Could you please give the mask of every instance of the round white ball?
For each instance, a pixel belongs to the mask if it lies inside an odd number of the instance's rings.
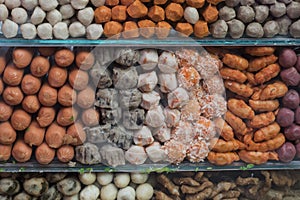
[[[91,2],[95,7],[99,7],[105,5],[105,0],[90,0]]]
[[[199,14],[196,8],[192,7],[186,7],[184,13],[184,17],[186,21],[192,24],[196,24],[196,23],[199,19]]]
[[[2,29],[3,35],[7,38],[12,38],[17,36],[18,30],[18,24],[8,19],[6,19],[2,25]]]
[[[92,24],[88,26],[86,30],[86,35],[87,39],[93,40],[97,40],[98,39],[102,36],[103,32],[103,28],[101,24]]]
[[[82,173],[84,174],[80,174],[79,177],[80,180],[82,184],[86,185],[90,185],[93,184],[96,180],[96,174],[94,173]]]
[[[21,1],[19,0],[5,0],[5,4],[8,9],[12,10],[14,8],[20,7],[21,5]]]
[[[129,186],[126,187],[119,190],[117,196],[117,200],[135,200],[136,193],[135,192],[134,188],[133,188]]]
[[[77,17],[80,22],[84,25],[87,26],[91,24],[94,18],[94,11],[92,7],[88,7],[83,9],[79,11],[78,12]]]
[[[128,186],[128,185],[130,182],[130,177],[128,173],[120,173],[116,174],[116,175],[114,179],[114,184],[117,185],[115,186],[119,188],[123,188],[127,186]]]
[[[63,5],[68,4],[72,1],[70,0],[58,0],[59,5]]]
[[[74,22],[70,24],[69,28],[69,32],[72,38],[73,37],[80,37],[85,36],[86,32],[86,29],[84,25],[79,22]]]
[[[38,0],[22,0],[22,8],[23,6],[26,10],[30,11],[34,9],[38,4]]]
[[[146,183],[139,185],[136,190],[136,195],[138,200],[150,200],[152,197],[154,192],[153,188],[150,184]]]
[[[53,26],[53,34],[56,39],[67,39],[69,36],[69,32],[68,25],[65,23],[63,22],[59,22]]]
[[[89,1],[90,0],[71,0],[71,4],[73,7],[73,8],[78,10],[82,9],[86,7]]]
[[[52,27],[50,23],[44,23],[39,25],[38,25],[37,29],[37,33],[40,38],[43,39],[51,39],[53,38],[52,33]]]
[[[0,4],[0,21],[5,21],[7,18],[9,14],[7,7],[3,4]]]
[[[21,33],[23,38],[26,39],[33,39],[35,38],[37,34],[37,30],[35,26],[36,25],[34,25],[30,23],[24,23],[26,24],[22,24],[20,27]]]
[[[113,174],[111,173],[97,173],[97,181],[100,185],[104,186],[107,185],[113,181]]]
[[[72,8],[71,4],[65,4],[67,5],[62,5],[59,10],[62,16],[62,19],[68,19],[72,17],[75,13],[75,11],[73,7]]]
[[[44,20],[46,16],[46,14],[40,7],[36,7],[33,12],[31,16],[31,23],[33,23],[35,25],[41,24]]]
[[[79,194],[76,194],[72,196],[65,196],[64,195],[63,200],[79,200]]]
[[[63,21],[62,20],[62,16],[60,12],[56,9],[52,9],[54,10],[48,12],[46,16],[47,21],[53,26],[59,22]]]
[[[85,187],[80,193],[80,200],[97,200],[98,197],[100,193],[100,191],[98,187],[94,185],[89,185]]]
[[[45,11],[50,11],[54,9],[58,6],[58,4],[57,0],[39,0],[39,4],[41,8]]]
[[[23,8],[14,8],[11,12],[12,20],[18,24],[24,24],[27,20],[28,16],[26,10]]]
[[[146,182],[148,178],[148,174],[142,173],[131,173],[131,181],[136,184],[142,184]]]
[[[102,187],[101,189],[101,193],[100,196],[101,200],[115,200],[117,196],[118,189],[117,188],[114,184],[111,183],[107,185]]]

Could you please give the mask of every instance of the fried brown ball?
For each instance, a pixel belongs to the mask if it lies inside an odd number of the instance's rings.
[[[93,106],[95,101],[95,89],[91,88],[93,87],[90,87],[90,86],[85,89],[79,92],[77,96],[77,101],[76,101],[78,106],[84,109],[85,109],[89,108]]]
[[[7,63],[6,60],[5,55],[1,55],[0,58],[0,74],[1,76],[5,68]]]
[[[52,162],[55,156],[55,150],[51,148],[44,142],[45,143],[43,143],[39,146],[37,148],[35,152],[35,157],[38,162],[39,163],[44,165],[48,164]]]
[[[38,146],[42,144],[44,140],[44,137],[46,129],[39,126],[40,125],[36,122],[38,121],[32,121],[31,123],[25,132],[24,137],[24,141],[30,146]]]
[[[6,161],[10,159],[11,155],[12,145],[6,145],[0,144],[0,161]]]
[[[37,96],[35,95],[29,95],[25,97],[22,102],[22,107],[26,112],[31,113],[32,113],[32,114],[37,112],[40,108],[40,106],[41,106]]]
[[[30,125],[31,121],[31,115],[28,114],[28,113],[21,109],[18,109],[14,111],[11,117],[11,124],[14,129],[18,131],[20,131],[24,130]]]
[[[0,101],[0,121],[5,121],[9,120],[10,116],[11,116],[13,111],[13,107],[7,104],[3,101]]]
[[[69,74],[69,82],[72,87],[77,90],[81,90],[85,89],[88,85],[89,79],[88,73],[85,71],[77,69],[73,69]]]
[[[65,85],[59,89],[58,94],[58,102],[63,106],[67,106],[65,107],[71,106],[75,103],[77,99],[77,95],[75,90],[68,84]]]
[[[54,106],[57,102],[57,95],[58,97],[57,91],[56,89],[50,86],[46,83],[44,83],[41,88],[38,94],[38,97],[41,104],[45,106]]]
[[[41,79],[34,76],[30,74],[26,74],[23,79],[21,83],[21,88],[24,93],[28,95],[31,95],[36,94],[39,90],[41,86]]]
[[[58,148],[64,144],[64,141],[66,133],[66,128],[57,124],[58,123],[52,123],[47,129],[45,136],[45,140],[49,147],[54,148]]]
[[[76,65],[79,69],[84,70],[88,70],[93,66],[95,62],[95,58],[93,54],[87,51],[82,51],[78,53],[77,52],[76,59]]]
[[[23,139],[18,139],[14,145],[12,151],[12,155],[15,160],[19,162],[24,162],[28,161],[31,157],[32,153],[32,148],[28,145],[25,143]]]
[[[81,118],[81,119],[84,124],[85,125],[90,127],[94,126],[99,125],[99,114],[95,109],[91,108],[88,109],[83,111]]]
[[[69,145],[64,145],[60,147],[57,151],[57,157],[60,162],[67,163],[73,159],[75,154],[74,149],[74,147]]]
[[[13,105],[11,106],[17,105],[21,103],[24,97],[24,96],[20,88],[16,86],[9,86],[4,89],[3,94],[2,96],[4,101],[9,105]]]
[[[19,68],[24,68],[28,66],[31,62],[33,57],[33,53],[34,53],[32,49],[28,48],[25,48],[19,47],[14,49],[12,55],[13,59],[13,63]]]
[[[3,81],[8,85],[12,86],[16,86],[20,84],[22,80],[24,72],[24,69],[20,69],[15,66],[16,65],[12,64],[13,63],[7,65],[3,73]]]
[[[4,84],[2,78],[0,76],[0,95],[2,95],[4,88]]]
[[[38,123],[41,127],[46,127],[48,126],[54,121],[56,113],[55,109],[52,107],[41,107],[36,118],[36,119]]]
[[[78,114],[76,110],[72,107],[65,107],[60,109],[57,115],[57,123],[62,126],[68,126],[72,124],[73,124],[77,117],[77,113]]]
[[[5,122],[0,123],[0,128],[1,132],[0,137],[0,144],[9,145],[15,142],[16,138],[16,132],[12,126],[10,122],[7,121]]]
[[[62,49],[57,51],[56,50],[54,57],[56,64],[61,67],[66,67],[70,66],[73,62],[75,58],[74,53],[69,49]]]
[[[66,144],[70,144],[75,146],[82,145],[86,140],[86,134],[84,130],[83,131],[83,126],[81,122],[75,122],[75,123],[68,127],[67,131],[67,135],[68,141],[67,140]]]
[[[30,68],[31,74],[37,77],[41,77],[47,74],[50,68],[50,63],[48,59],[42,56],[38,56],[34,58],[33,59],[31,63]]]
[[[55,65],[51,67],[48,74],[48,81],[49,85],[56,88],[60,87],[64,85],[67,79],[68,73],[66,69],[64,68],[59,67]]]
[[[38,51],[40,54],[41,55],[46,57],[54,55],[54,54],[57,49],[56,47],[40,47],[39,46]]]

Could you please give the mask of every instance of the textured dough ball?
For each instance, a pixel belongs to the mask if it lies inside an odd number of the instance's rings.
[[[271,5],[270,8],[270,13],[271,13],[273,17],[280,17],[286,14],[286,5],[283,3],[279,2],[275,2],[275,4]]]
[[[263,27],[264,32],[264,36],[269,38],[272,37],[273,37],[278,34],[280,29],[279,25],[276,21],[272,20],[267,22],[266,22]]]
[[[136,184],[142,184],[146,182],[149,176],[148,174],[144,173],[131,173],[131,181]]]
[[[82,191],[80,193],[80,200],[97,200],[98,197],[100,193],[100,191],[98,187],[94,185],[89,185],[82,189]]]
[[[256,38],[260,38],[263,37],[264,33],[263,28],[261,24],[256,22],[252,22],[254,23],[251,23],[247,26],[246,31],[246,35],[250,37]]]
[[[128,185],[130,182],[130,177],[128,173],[120,173],[116,174],[116,175],[114,179],[114,182],[115,186],[119,188],[123,188],[127,186],[128,186]]]
[[[217,21],[211,25],[211,33],[214,38],[225,38],[227,34],[228,28],[228,27],[225,21],[223,20],[219,20]]]
[[[5,0],[5,4],[7,8],[11,10],[20,6],[21,5],[21,1],[19,0]]]
[[[7,7],[3,4],[0,4],[0,21],[5,21],[7,18],[9,14],[8,11]]]
[[[96,180],[96,178],[97,178],[95,173],[82,173],[84,174],[79,174],[79,179],[81,182],[82,183],[85,185],[89,185],[93,184]]]
[[[69,30],[67,24],[63,22],[58,22],[58,23],[54,25],[53,30],[54,37],[57,39],[67,39],[69,36]]]
[[[111,184],[106,185],[101,188],[101,195],[100,193],[101,200],[114,200],[116,199],[118,190],[114,184],[110,183]]]
[[[84,25],[87,26],[91,24],[94,18],[94,11],[92,7],[88,7],[86,8],[85,8],[79,11],[77,15],[78,20]]]
[[[73,15],[74,17],[75,11],[71,4],[67,4],[62,6],[61,6],[59,10],[62,16],[62,19],[68,19],[72,17]]]
[[[21,33],[23,38],[26,39],[33,39],[35,38],[37,34],[37,30],[35,26],[36,25],[34,25],[30,23],[24,23],[26,24],[22,24],[20,27]]]
[[[135,192],[134,188],[133,188],[129,186],[126,187],[119,190],[117,196],[117,200],[135,200],[136,193]]]
[[[22,3],[22,7],[23,7],[28,11],[32,11],[38,4],[38,0],[22,0],[21,5]]]
[[[296,19],[300,17],[300,2],[292,1],[287,7],[287,14],[290,19]]]
[[[22,8],[14,8],[11,12],[12,20],[18,24],[24,24],[27,20],[28,16],[26,10]]]
[[[269,7],[265,5],[258,5],[254,7],[255,13],[255,20],[260,23],[262,23],[266,20],[269,15]]]
[[[46,16],[47,21],[53,26],[59,22],[63,21],[62,20],[62,16],[60,12],[56,9],[52,9],[54,10],[49,11]]]
[[[37,33],[40,38],[43,39],[51,39],[53,38],[52,33],[52,27],[50,23],[44,23],[39,25],[38,25],[37,29]]]
[[[93,24],[89,25],[86,29],[86,35],[87,39],[93,40],[97,40],[98,39],[102,36],[103,32],[103,28],[101,24]]]
[[[54,9],[58,6],[58,4],[57,0],[39,0],[39,4],[41,8],[45,11],[50,11]]]
[[[295,38],[300,38],[300,20],[298,20],[292,24],[289,29],[291,35]]]
[[[237,17],[238,19],[245,23],[248,23],[253,21],[255,17],[255,13],[252,7],[248,6],[241,6],[238,8]]]
[[[89,1],[90,0],[71,0],[71,4],[73,7],[73,8],[78,10],[81,9],[85,8]]]
[[[107,185],[113,181],[113,174],[111,173],[97,173],[97,181],[100,185],[104,186]]]
[[[245,27],[244,23],[239,20],[235,19],[232,20],[228,22],[227,22],[229,30],[230,31],[228,31],[231,37],[234,38],[240,38],[242,37],[244,33]]]
[[[146,183],[139,185],[136,189],[136,196],[138,200],[150,200],[152,197],[154,192],[153,188],[150,184]]]
[[[192,24],[195,24],[199,19],[199,14],[196,8],[192,7],[186,7],[184,11],[184,17],[186,21]]]
[[[31,23],[35,25],[41,24],[44,20],[46,16],[46,14],[40,7],[36,7],[33,12],[31,16]]]
[[[6,19],[2,25],[2,28],[1,28],[3,35],[7,38],[12,38],[17,36],[18,30],[18,24],[8,19]]]
[[[84,25],[79,22],[73,22],[69,27],[69,32],[72,38],[73,37],[81,37],[85,35],[86,34],[86,30]]]
[[[284,15],[284,16],[275,20],[278,23],[279,27],[279,33],[277,34],[282,35],[287,35],[288,33],[289,27],[292,23],[292,20],[286,15]]]

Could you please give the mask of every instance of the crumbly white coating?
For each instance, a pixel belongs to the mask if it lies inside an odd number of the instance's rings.
[[[177,62],[175,54],[171,52],[165,51],[159,56],[158,63],[158,67],[162,73],[168,73],[168,74],[177,72],[178,68],[178,62]]]
[[[50,23],[45,23],[38,25],[37,30],[38,36],[42,39],[51,39],[53,38],[52,31],[52,27]]]
[[[56,9],[52,9],[54,10],[47,12],[46,18],[49,23],[53,26],[59,22],[63,21],[62,20],[62,16],[60,12]]]
[[[31,23],[35,25],[37,25],[41,24],[44,20],[46,16],[45,10],[44,12],[40,7],[36,7],[33,12],[31,16]]]
[[[62,19],[68,19],[72,17],[73,15],[74,17],[75,12],[74,8],[70,5],[72,4],[65,4],[67,5],[62,5],[59,10],[62,16]]]
[[[2,25],[2,29],[3,35],[7,38],[12,38],[16,36],[18,32],[18,24],[17,24],[14,22],[8,19],[6,19]]]
[[[89,25],[86,29],[86,35],[87,39],[93,40],[97,40],[98,39],[102,36],[103,32],[103,28],[101,24],[93,24]]]
[[[152,70],[157,66],[158,60],[158,54],[156,50],[152,49],[145,49],[141,51],[140,52],[140,58],[139,63],[144,70]]]
[[[53,26],[53,33],[55,38],[58,39],[67,39],[69,36],[69,32],[68,25],[66,23],[62,22],[59,22]]]
[[[186,21],[192,24],[195,24],[199,19],[199,14],[197,9],[193,7],[186,7],[184,11],[184,17]]]
[[[37,31],[36,26],[30,23],[24,23],[26,24],[22,24],[20,27],[21,33],[23,38],[26,39],[34,39],[36,37],[37,33]]]
[[[12,20],[18,24],[24,24],[27,20],[28,17],[27,12],[24,8],[14,8],[11,12]]]
[[[70,24],[69,28],[69,32],[72,38],[73,37],[80,37],[85,36],[86,32],[86,29],[84,25],[79,22],[72,22],[74,23]]]

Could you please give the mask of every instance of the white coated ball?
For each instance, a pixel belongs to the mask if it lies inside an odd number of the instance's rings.
[[[35,25],[37,25],[41,24],[44,20],[46,16],[46,14],[40,7],[36,7],[33,12],[31,16],[31,23]]]
[[[196,23],[199,19],[199,14],[196,8],[192,7],[186,7],[184,13],[184,17],[186,21],[192,24],[196,24]]]
[[[72,5],[74,9],[78,10],[82,9],[86,7],[89,1],[90,0],[71,0],[71,5]]]
[[[24,8],[14,8],[11,12],[12,20],[18,24],[24,24],[27,20],[28,17],[27,12]]]
[[[53,26],[59,22],[63,21],[62,20],[62,16],[60,12],[56,9],[52,9],[54,10],[48,12],[46,16],[47,21]]]
[[[3,35],[7,38],[12,38],[17,36],[18,30],[18,24],[8,19],[6,19],[2,25],[2,29]]]
[[[80,174],[79,177],[80,180],[82,184],[86,185],[90,185],[93,184],[96,180],[96,174],[94,173],[82,173],[84,174]]]
[[[69,36],[69,32],[68,25],[65,23],[63,22],[59,22],[53,26],[53,34],[56,39],[67,39]]]
[[[79,22],[74,22],[70,24],[69,28],[69,32],[72,38],[73,37],[81,37],[85,36],[86,32],[86,29],[84,25]]]
[[[62,16],[62,19],[68,19],[72,17],[75,13],[75,11],[73,7],[72,8],[71,4],[68,4],[61,6],[59,10]]]
[[[138,200],[150,200],[152,197],[154,192],[153,188],[150,184],[146,183],[139,185],[136,190],[136,195]]]
[[[146,182],[148,178],[149,175],[144,173],[131,173],[131,181],[136,184],[142,184]]]
[[[21,33],[23,38],[26,39],[34,39],[36,37],[37,33],[37,31],[36,26],[30,23],[24,23],[26,24],[22,24],[20,27]]]
[[[37,29],[37,33],[40,38],[43,39],[51,39],[53,38],[52,33],[52,27],[50,23],[44,23],[39,25],[38,25]]]
[[[79,11],[78,12],[77,17],[80,22],[84,25],[87,26],[91,24],[94,18],[94,11],[92,7],[88,7],[83,9]]]
[[[107,185],[113,181],[113,174],[111,173],[97,173],[97,181],[100,185],[104,186]]]
[[[104,5],[105,4],[105,0],[90,0],[92,4],[96,7],[99,7]]]
[[[7,7],[3,4],[0,4],[0,21],[5,21],[7,18],[9,14]]]
[[[117,188],[114,184],[111,183],[107,185],[102,187],[101,190],[100,196],[101,200],[115,200],[117,196],[118,189]]]
[[[70,0],[58,0],[59,5],[63,5],[68,4],[72,1]]]
[[[31,11],[32,10],[37,6],[38,6],[38,0],[22,0],[22,5],[27,11]]]
[[[98,197],[100,193],[100,191],[98,187],[94,185],[89,185],[84,188],[83,189],[80,193],[80,200],[97,200]]]
[[[135,192],[134,188],[133,188],[129,186],[126,187],[119,190],[117,196],[117,200],[135,200],[136,193]]]
[[[88,26],[86,30],[86,35],[87,39],[93,40],[97,40],[98,39],[102,36],[103,32],[103,28],[101,24],[92,24]]]
[[[45,11],[50,11],[54,9],[58,6],[58,4],[57,0],[39,0],[40,7]]]
[[[63,200],[79,200],[79,194],[76,194],[72,196],[65,196],[64,195]]]
[[[21,1],[19,0],[5,0],[5,4],[8,9],[13,10],[11,9],[16,8],[20,6],[21,6]]]
[[[128,185],[130,182],[130,177],[128,173],[118,173],[114,178],[114,184],[117,185],[115,186],[119,188],[123,188],[127,186],[128,186]]]

